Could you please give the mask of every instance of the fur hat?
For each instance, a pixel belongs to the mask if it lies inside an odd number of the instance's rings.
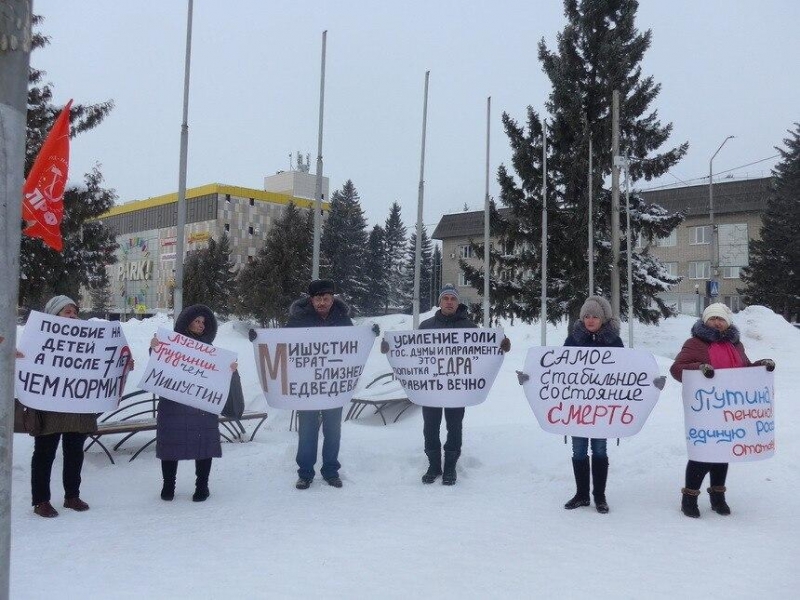
[[[308,295],[312,297],[325,294],[335,294],[335,286],[333,282],[334,281],[319,279],[311,282],[308,289]]]
[[[703,323],[705,323],[712,317],[717,317],[722,319],[730,326],[732,323],[732,312],[724,303],[711,303],[703,312],[702,317]]]
[[[441,289],[438,298],[437,303],[441,302],[443,295],[450,295],[454,296],[459,301],[459,295],[458,291],[454,285],[450,283],[446,283]]]
[[[589,296],[583,304],[580,310],[580,319],[582,320],[587,316],[594,316],[600,318],[602,325],[608,322],[614,317],[610,303],[604,298],[600,296]]]
[[[78,308],[78,304],[66,295],[59,295],[50,299],[45,306],[44,311],[49,314],[53,315],[57,315],[66,307],[71,304]]]

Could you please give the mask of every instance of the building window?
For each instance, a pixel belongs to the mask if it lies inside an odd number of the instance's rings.
[[[710,279],[710,261],[691,261],[689,264],[689,273],[688,275],[689,279]]]
[[[225,199],[226,203],[230,204],[231,202],[231,198],[230,194],[225,194]]]
[[[674,277],[678,277],[678,262],[665,262],[663,264],[664,268],[670,276]]]
[[[459,258],[465,259],[472,258],[473,254],[472,245],[460,245],[459,248]]]
[[[231,231],[230,230],[230,225],[229,223],[225,223],[224,226],[224,230],[227,232]]]
[[[692,232],[691,245],[707,245],[711,243],[711,226],[701,226],[697,227],[693,227]]]
[[[723,279],[740,279],[740,267],[736,266],[722,266],[722,275]]]
[[[675,229],[670,234],[663,238],[659,237],[654,238],[653,245],[657,247],[672,247],[676,246],[677,242],[677,234]]]
[[[749,246],[748,227],[746,223],[741,223],[737,224],[723,224],[719,226],[718,232],[719,262],[721,266],[734,267],[740,267],[749,265]]]
[[[459,272],[458,285],[460,287],[469,287],[469,283],[467,282],[466,277],[463,271]]]
[[[248,233],[251,237],[254,233],[254,229],[253,226],[249,226],[248,229]]]
[[[254,198],[249,198],[249,204],[250,206],[254,206]]]

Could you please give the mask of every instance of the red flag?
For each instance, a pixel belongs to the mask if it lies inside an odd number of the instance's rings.
[[[23,218],[28,226],[21,232],[29,237],[40,238],[50,247],[59,252],[64,248],[60,227],[63,215],[63,195],[67,180],[69,161],[69,117],[72,100],[70,100],[57,118],[36,159],[23,187]]]

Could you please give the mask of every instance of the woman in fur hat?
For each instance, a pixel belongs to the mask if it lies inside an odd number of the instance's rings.
[[[732,312],[724,303],[712,303],[704,310],[702,318],[694,324],[691,331],[692,335],[683,345],[670,369],[670,373],[677,380],[682,382],[683,370],[700,370],[706,378],[713,378],[715,369],[754,366],[764,366],[770,371],[774,370],[774,360],[764,359],[751,363],[740,340],[739,331],[732,322]],[[686,467],[685,486],[682,490],[681,510],[685,516],[699,518],[698,498],[705,475],[710,473],[710,486],[708,490],[712,510],[721,515],[729,515],[731,511],[725,498],[728,463],[712,463],[689,460]]]
[[[605,492],[608,470],[607,439],[572,437],[572,463],[576,486],[576,493],[563,507],[568,510],[589,506],[590,474],[593,481],[593,494],[597,512],[604,514],[609,512]],[[619,321],[613,315],[611,305],[605,298],[598,296],[589,296],[580,309],[580,320],[576,322],[572,332],[565,340],[564,346],[598,347],[623,347],[623,343],[619,335]],[[592,452],[591,466],[588,453],[590,443]]]

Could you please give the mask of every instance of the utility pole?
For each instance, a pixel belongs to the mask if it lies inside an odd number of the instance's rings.
[[[484,217],[484,283],[483,306],[483,324],[485,328],[489,328],[491,323],[490,312],[490,276],[491,272],[490,255],[491,244],[490,243],[490,203],[489,190],[490,148],[490,127],[491,97],[487,97],[486,150],[485,173],[485,194]]]
[[[614,90],[612,96],[612,200],[611,204],[612,254],[611,277],[611,298],[612,312],[616,317],[620,317],[620,274],[619,270],[620,248],[620,231],[619,212],[620,206],[619,197],[620,193],[619,184],[619,168],[617,164],[619,156],[619,90]]]
[[[316,166],[316,181],[314,211],[314,227],[312,269],[312,280],[319,279],[320,257],[322,198],[323,158],[322,154],[323,132],[324,101],[325,81],[326,49],[327,29],[322,34],[321,68],[320,83],[319,117],[318,132],[318,152]]]
[[[547,188],[546,184],[547,178],[547,127],[545,119],[542,117],[542,135],[543,139],[542,168],[542,239],[541,243],[542,247],[541,268],[541,302],[540,307],[541,329],[541,346],[546,346],[547,305],[546,306],[547,294],[547,261],[548,255],[547,232],[547,211],[546,206]]]
[[[624,159],[625,175],[626,215],[626,239],[627,261],[627,287],[628,339],[628,347],[634,348],[633,322],[633,286],[632,263],[632,248],[634,243],[633,234],[631,229],[630,210],[630,159],[628,157]]]
[[[588,152],[588,235],[587,254],[588,262],[589,296],[594,295],[594,242],[593,219],[593,150],[590,124],[587,118]]]
[[[186,222],[186,181],[188,150],[188,115],[190,70],[192,26],[193,8],[193,0],[188,0],[184,85],[183,104],[183,112],[180,143],[179,183],[178,190],[176,236],[176,258],[174,298],[174,317],[177,318],[183,307],[183,285],[185,230]]]
[[[713,195],[713,160],[728,140],[735,138],[733,135],[728,135],[709,160],[709,212],[711,232],[711,243],[709,251],[710,257],[710,275],[709,286],[707,292],[709,304],[713,302],[715,295],[715,290],[718,294],[719,261],[718,244],[718,228],[715,222]]]
[[[10,591],[10,537],[13,433],[13,407],[16,339],[16,322],[19,282],[19,262],[26,135],[27,94],[31,36],[32,6],[30,0],[0,0],[0,232],[0,267],[4,275],[0,280],[0,396],[3,400],[0,404],[0,600],[8,600]]]
[[[413,329],[418,328],[420,318],[419,301],[421,270],[422,236],[423,226],[424,171],[426,135],[427,113],[429,78],[430,72],[426,70],[424,88],[423,117],[419,183],[418,192],[417,222],[416,231],[415,261],[414,276],[413,299]]]

